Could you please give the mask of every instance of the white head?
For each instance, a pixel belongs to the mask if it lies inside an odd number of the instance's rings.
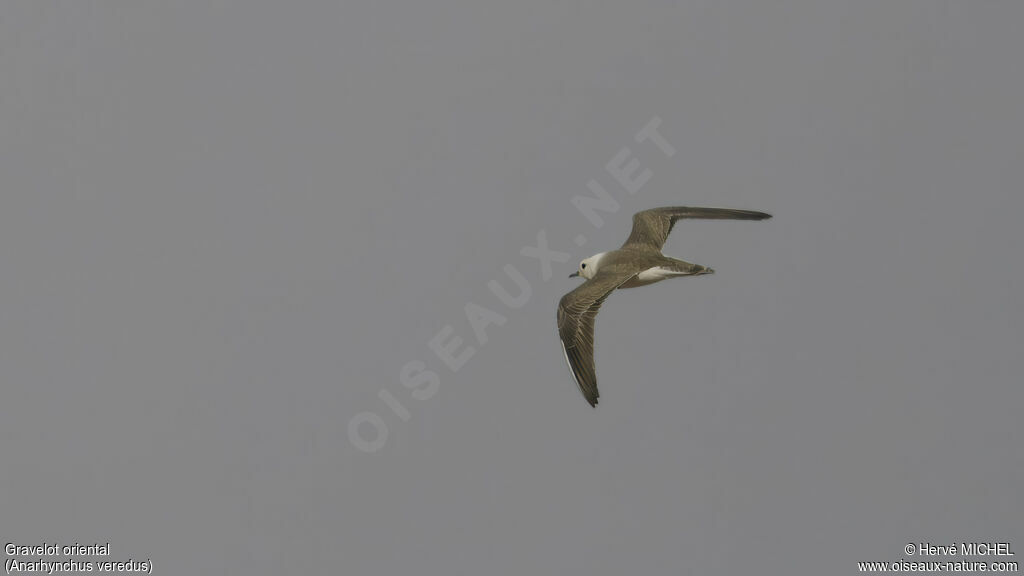
[[[570,278],[581,276],[587,279],[593,278],[596,274],[600,266],[600,261],[606,252],[602,252],[589,257],[580,262],[578,270],[574,273],[570,275]]]

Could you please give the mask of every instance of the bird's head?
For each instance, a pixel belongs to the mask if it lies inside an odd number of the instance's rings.
[[[594,278],[600,266],[601,257],[606,253],[599,253],[585,259],[580,262],[578,270],[574,273],[570,275],[570,278],[575,277],[582,277],[588,279]]]

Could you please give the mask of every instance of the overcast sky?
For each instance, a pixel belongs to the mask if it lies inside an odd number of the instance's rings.
[[[907,561],[906,543],[1007,542],[1024,551],[1022,332],[1024,173],[1024,4],[1017,2],[850,1],[720,2],[315,2],[4,3],[0,16],[0,540],[22,544],[111,542],[111,560],[149,559],[156,574],[522,575],[527,574],[854,574],[857,561]],[[554,309],[580,259],[621,245],[637,210],[664,205],[724,206],[770,212],[767,222],[683,222],[665,245],[666,254],[716,269],[716,274],[611,294],[597,319],[596,353],[601,405],[592,410],[575,387],[558,343]],[[590,217],[572,198],[607,194]]]

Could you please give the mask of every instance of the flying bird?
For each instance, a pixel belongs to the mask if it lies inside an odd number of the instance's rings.
[[[692,207],[661,207],[634,213],[631,235],[619,249],[596,254],[581,261],[578,270],[569,277],[584,277],[586,281],[562,297],[558,305],[557,323],[564,354],[574,379],[586,400],[595,408],[599,399],[594,358],[594,332],[596,315],[604,300],[616,289],[648,285],[671,277],[704,275],[714,273],[712,269],[663,255],[661,251],[676,221],[685,218],[712,219],[760,220],[771,218],[770,214],[746,210]]]

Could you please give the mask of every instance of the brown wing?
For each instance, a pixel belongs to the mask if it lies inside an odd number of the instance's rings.
[[[683,218],[704,219],[724,219],[757,220],[772,218],[769,214],[754,211],[719,208],[679,207],[662,207],[639,212],[634,215],[632,232],[624,244],[623,248],[629,245],[636,245],[653,248],[660,251],[666,241],[671,230],[676,221]]]
[[[599,397],[594,360],[594,327],[596,315],[601,305],[610,293],[634,276],[636,273],[608,271],[601,271],[594,277],[563,296],[559,303],[557,315],[559,333],[565,356],[576,382],[584,396],[592,406],[596,406]]]

